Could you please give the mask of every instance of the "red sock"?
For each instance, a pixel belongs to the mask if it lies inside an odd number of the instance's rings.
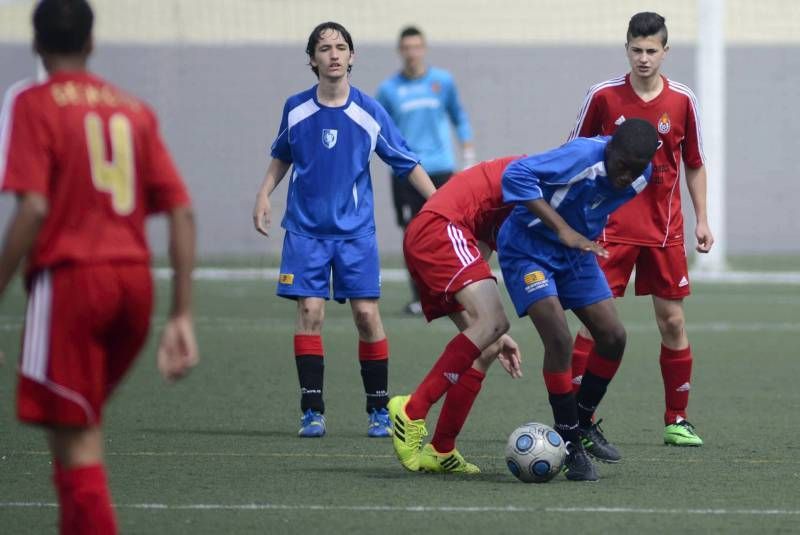
[[[116,521],[112,507],[104,466],[101,464],[68,468],[60,467],[57,463],[54,476],[61,508],[60,517],[60,533],[64,535],[83,534],[90,533],[100,535],[113,535],[117,533]]]
[[[406,413],[410,419],[424,419],[433,404],[437,402],[453,384],[457,383],[461,375],[472,366],[473,361],[480,356],[481,351],[466,335],[460,333],[450,341],[437,361],[412,395],[405,408]]]
[[[614,377],[621,363],[621,360],[609,360],[599,355],[593,348],[588,357],[585,371],[587,371],[596,376],[609,381]]]
[[[462,428],[474,402],[480,391],[485,374],[471,367],[462,374],[458,382],[451,388],[447,392],[431,443],[438,452],[445,453],[452,451],[455,447],[455,440]]]
[[[587,366],[587,362],[590,354],[594,347],[594,343],[593,339],[584,337],[578,334],[575,339],[572,356],[572,390],[575,395],[579,389],[582,378]]]
[[[675,350],[668,348],[661,344],[660,363],[664,387],[666,408],[664,416],[665,425],[675,423],[679,417],[685,419],[689,395],[692,364],[692,355],[690,345],[683,349]]]
[[[572,392],[572,387],[571,372],[550,372],[543,370],[542,372],[548,393],[558,395],[570,393]]]

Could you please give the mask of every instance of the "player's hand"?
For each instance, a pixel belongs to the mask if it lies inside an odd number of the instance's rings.
[[[559,242],[568,247],[586,252],[590,252],[600,257],[607,258],[609,255],[608,251],[597,243],[587,238],[571,228],[558,233]]]
[[[184,377],[199,361],[198,349],[191,315],[186,314],[170,318],[164,328],[157,353],[157,365],[162,376],[169,382],[173,382]]]
[[[262,192],[260,190],[256,197],[255,205],[253,211],[253,222],[256,231],[268,237],[271,223],[271,204],[268,196]]]
[[[695,230],[695,234],[697,242],[696,251],[700,253],[708,253],[711,249],[714,243],[714,238],[707,224],[708,223],[698,223]]]
[[[521,364],[521,356],[518,344],[508,335],[503,335],[498,341],[500,347],[497,355],[497,359],[505,371],[514,379],[522,377]]]

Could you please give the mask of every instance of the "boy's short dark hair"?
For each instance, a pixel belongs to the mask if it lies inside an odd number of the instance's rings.
[[[645,168],[652,159],[658,147],[658,134],[654,126],[644,119],[632,118],[626,120],[618,127],[608,145],[615,156],[632,168]]]
[[[40,0],[33,11],[33,25],[37,47],[43,52],[57,54],[77,54],[85,51],[91,36],[94,16],[91,8],[86,0]]]
[[[402,41],[404,38],[409,37],[418,36],[424,39],[424,35],[422,31],[418,27],[414,26],[407,26],[401,30],[399,37],[398,42]]]
[[[630,19],[627,32],[627,42],[639,37],[647,37],[660,34],[663,47],[667,45],[668,33],[664,17],[654,12],[641,12],[636,14]]]
[[[339,33],[344,39],[348,45],[351,53],[354,52],[354,47],[352,37],[345,27],[335,22],[329,21],[318,24],[311,33],[308,39],[306,50],[309,59],[313,59],[316,47],[325,31],[334,31]],[[317,67],[312,66],[309,61],[309,65],[316,76],[319,77],[319,71]],[[349,64],[347,69],[348,73],[353,69]]]

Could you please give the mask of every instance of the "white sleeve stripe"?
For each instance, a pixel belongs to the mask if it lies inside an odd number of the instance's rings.
[[[580,131],[582,127],[591,102],[595,94],[604,88],[624,85],[625,81],[625,75],[624,75],[596,84],[589,89],[579,110],[578,116],[575,127],[573,129],[569,134],[568,141],[575,139]]]
[[[374,152],[380,132],[381,128],[380,124],[366,111],[354,102],[352,102],[343,112],[358,125],[368,133],[371,143],[370,153]]]
[[[668,80],[671,89],[678,93],[688,97],[693,112],[699,150],[702,161],[704,165],[706,160],[703,147],[703,143],[702,130],[699,112],[699,106],[696,97],[693,92],[689,87],[674,81]]]
[[[290,129],[298,123],[314,114],[320,109],[316,104],[313,99],[308,99],[308,100],[289,111],[287,118],[287,129]]]
[[[386,143],[386,147],[397,153],[406,159],[415,163],[419,162],[407,153],[404,152],[396,148],[389,144],[388,140],[381,134],[379,134],[380,139],[382,139]]]
[[[14,104],[18,95],[28,88],[38,83],[33,80],[26,79],[13,84],[6,92],[0,114],[0,189],[2,187],[5,177],[10,141]]]

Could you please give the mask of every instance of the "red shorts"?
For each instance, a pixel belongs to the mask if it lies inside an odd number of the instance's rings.
[[[17,397],[17,416],[22,421],[52,426],[84,427],[99,424],[104,403],[130,366],[144,344],[149,329],[153,289],[150,268],[145,264],[98,264],[59,267],[36,274],[32,280],[26,315]]]
[[[603,270],[614,297],[620,297],[624,295],[633,269],[636,268],[635,283],[635,295],[652,295],[666,299],[680,299],[690,295],[690,287],[685,249],[682,244],[664,247],[643,246],[599,241],[601,245],[609,251],[609,258],[598,257],[599,264]]]
[[[423,211],[409,223],[404,236],[403,249],[408,270],[419,291],[422,309],[427,321],[463,310],[462,306],[455,300],[454,295],[464,287],[478,281],[494,277],[488,264],[482,257],[475,238],[470,230],[456,225],[443,216],[433,212]]]

